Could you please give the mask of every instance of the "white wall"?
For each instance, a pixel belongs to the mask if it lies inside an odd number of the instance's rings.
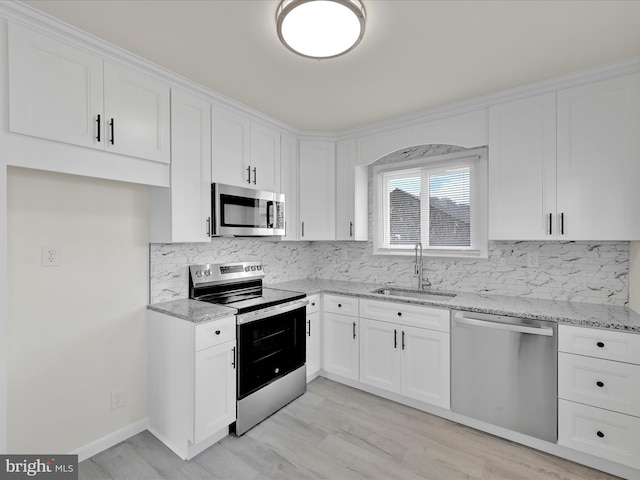
[[[147,388],[146,306],[148,298],[148,249],[147,188],[138,185],[9,167],[8,175],[8,452],[13,453],[64,453],[74,450],[146,417]],[[42,245],[60,246],[60,267],[41,267]],[[116,389],[124,389],[125,407],[111,411],[110,392]]]

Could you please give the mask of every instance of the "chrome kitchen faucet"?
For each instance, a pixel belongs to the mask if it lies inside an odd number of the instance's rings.
[[[414,273],[414,277],[418,277],[418,289],[422,290],[426,287],[432,286],[429,280],[423,278],[423,251],[422,244],[419,240],[416,244],[414,248],[415,252],[415,260],[414,267],[415,265]],[[419,258],[418,256],[418,247],[420,252]]]

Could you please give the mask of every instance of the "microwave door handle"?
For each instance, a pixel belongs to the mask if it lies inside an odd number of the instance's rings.
[[[267,205],[266,218],[267,228],[273,228],[273,223],[271,219],[273,215],[274,202],[272,201],[267,201]]]

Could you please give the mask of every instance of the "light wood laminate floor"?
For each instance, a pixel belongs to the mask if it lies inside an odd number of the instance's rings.
[[[239,438],[229,436],[188,462],[183,461],[148,432],[144,432],[79,464],[80,480],[105,479],[131,480],[230,479],[426,479],[567,480],[610,479],[617,478],[554,456],[539,452],[440,418],[319,377],[309,384],[305,394]]]

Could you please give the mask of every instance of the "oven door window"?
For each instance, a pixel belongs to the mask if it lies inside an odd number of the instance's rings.
[[[220,210],[221,216],[220,220],[223,227],[267,228],[270,220],[270,215],[269,208],[273,202],[265,200],[229,195],[220,194],[220,200],[221,206]]]
[[[239,351],[238,372],[238,400],[252,393],[276,379],[281,377],[305,364],[306,350],[305,327],[305,307],[293,311],[238,326],[238,347]]]

